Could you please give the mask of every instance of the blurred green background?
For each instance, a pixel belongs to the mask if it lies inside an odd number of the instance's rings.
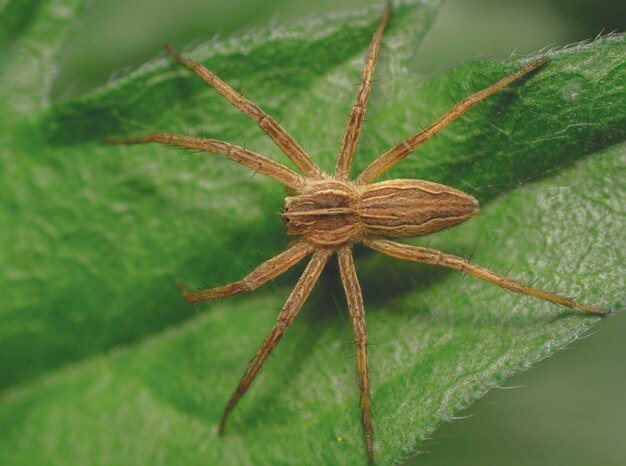
[[[443,426],[421,449],[421,454],[406,464],[425,465],[626,465],[626,401],[616,406],[613,402],[626,395],[626,315],[616,315],[600,323],[592,335],[540,364],[531,371],[518,375],[507,381],[508,390],[494,390],[460,416],[462,420]],[[377,2],[350,0],[319,0],[315,2],[280,0],[94,0],[78,27],[75,39],[66,51],[60,76],[53,91],[57,98],[64,98],[104,84],[111,78],[158,55],[165,41],[181,46],[208,39],[217,34],[228,36],[239,31],[293,18],[349,9]],[[588,1],[572,0],[515,1],[511,0],[450,0],[443,7],[439,18],[422,46],[412,67],[418,72],[429,74],[463,60],[479,57],[508,57],[512,53],[525,54],[545,47],[562,46],[616,30],[623,31],[626,23],[626,2],[619,0]]]

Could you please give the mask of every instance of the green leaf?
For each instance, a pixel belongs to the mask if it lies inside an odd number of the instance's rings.
[[[13,116],[17,113],[28,114],[41,110],[49,104],[49,93],[56,74],[59,53],[71,32],[73,21],[83,8],[83,0],[5,0],[0,7],[0,100],[2,104],[0,116]],[[6,122],[12,121],[9,117]]]
[[[114,147],[102,145],[102,138],[157,130],[213,136],[289,162],[256,126],[185,70],[160,58],[112,84],[74,99],[50,104],[47,81],[70,21],[57,23],[41,12],[25,30],[7,25],[0,93],[10,103],[2,109],[0,222],[0,260],[4,297],[0,308],[1,462],[5,464],[313,464],[361,464],[365,463],[349,323],[334,263],[330,265],[306,306],[233,416],[226,437],[217,437],[217,424],[224,405],[248,361],[269,328],[302,267],[251,294],[196,307],[184,306],[174,285],[177,279],[199,287],[238,279],[263,260],[283,250],[288,240],[278,214],[285,194],[281,186],[215,155],[186,153],[158,146]],[[476,195],[486,208],[475,220],[432,237],[431,247],[467,256],[475,249],[474,261],[504,272],[514,263],[511,275],[550,290],[579,295],[582,301],[613,309],[623,308],[626,253],[615,245],[624,243],[625,166],[624,34],[550,53],[551,61],[537,73],[477,107],[390,172],[389,177],[423,178],[448,184]],[[365,295],[371,358],[377,456],[382,465],[407,457],[439,424],[507,377],[555,351],[588,329],[597,319],[505,292],[493,286],[443,270],[402,262],[358,249],[357,267]],[[200,46],[187,55],[202,62],[277,118],[327,171],[333,167],[366,47],[380,15],[380,9],[295,23]],[[396,7],[384,45],[355,169],[361,169],[394,142],[413,133],[457,100],[519,68],[522,62],[470,62],[428,78],[408,72],[410,58],[433,20],[439,2],[410,1]],[[41,1],[39,11],[76,10],[77,1]],[[32,44],[51,47],[37,59],[10,61]],[[21,19],[17,3],[8,4]]]

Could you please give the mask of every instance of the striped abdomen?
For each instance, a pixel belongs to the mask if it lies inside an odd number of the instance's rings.
[[[451,227],[467,220],[478,213],[479,209],[478,200],[458,190],[436,183],[419,180],[406,180],[398,179],[376,183],[366,186],[360,197],[360,220],[368,232],[383,235],[397,237],[409,237],[425,235]]]

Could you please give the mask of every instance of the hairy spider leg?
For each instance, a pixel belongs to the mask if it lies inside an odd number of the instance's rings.
[[[268,260],[257,267],[249,274],[241,280],[223,286],[196,291],[189,291],[186,286],[181,285],[183,292],[183,296],[186,302],[193,303],[207,301],[219,298],[233,296],[245,292],[251,291],[280,275],[292,267],[302,259],[313,252],[314,246],[304,240],[300,240],[285,251],[278,255]]]
[[[166,133],[155,132],[123,139],[109,139],[105,143],[127,145],[149,143],[156,143],[190,149],[226,155],[231,160],[277,180],[297,191],[305,185],[306,179],[289,168],[262,155],[255,153],[236,145],[213,139],[198,138]]]
[[[352,162],[363,126],[368,98],[371,90],[372,80],[383,34],[388,23],[392,8],[392,4],[390,0],[373,36],[366,55],[364,66],[361,78],[361,83],[356,95],[355,101],[350,113],[347,126],[341,145],[336,167],[336,178],[343,181],[348,181]]]
[[[301,170],[311,179],[321,179],[325,176],[303,149],[286,130],[281,127],[277,122],[254,103],[241,95],[204,66],[187,59],[180,55],[171,46],[166,46],[167,52],[179,63],[195,73],[207,84],[213,88],[221,95],[242,112],[256,121],[260,127],[294,163]]]
[[[363,239],[366,245],[375,250],[394,257],[406,260],[447,267],[468,273],[505,289],[515,292],[542,299],[560,305],[603,316],[608,314],[608,311],[576,302],[570,299],[541,290],[508,278],[472,263],[465,259],[433,249],[403,244],[377,237],[370,236]]]
[[[353,322],[354,335],[357,352],[357,366],[358,382],[360,393],[360,402],[362,413],[362,423],[368,457],[370,463],[374,464],[373,433],[370,388],[368,365],[367,340],[364,303],[360,285],[355,268],[351,246],[345,246],[338,250],[339,267],[343,285],[347,300],[349,312]]]
[[[325,265],[333,251],[329,249],[320,249],[315,252],[305,270],[295,286],[281,311],[274,326],[267,336],[252,360],[226,407],[220,422],[219,432],[223,435],[229,414],[248,389],[271,352],[279,342],[286,330],[290,326],[315,285]]]
[[[375,179],[408,156],[416,148],[433,137],[453,121],[462,115],[472,107],[501,89],[541,66],[547,61],[544,57],[531,63],[522,69],[504,78],[492,85],[464,99],[424,130],[410,137],[405,139],[372,162],[357,178],[357,182],[361,184],[372,183]]]

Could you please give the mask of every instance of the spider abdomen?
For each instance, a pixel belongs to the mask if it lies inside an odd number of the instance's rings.
[[[439,184],[421,180],[397,179],[367,185],[360,196],[359,209],[360,220],[367,232],[394,237],[411,237],[429,234],[448,228],[463,222],[477,214],[479,210],[478,201],[473,197],[453,188]]]

